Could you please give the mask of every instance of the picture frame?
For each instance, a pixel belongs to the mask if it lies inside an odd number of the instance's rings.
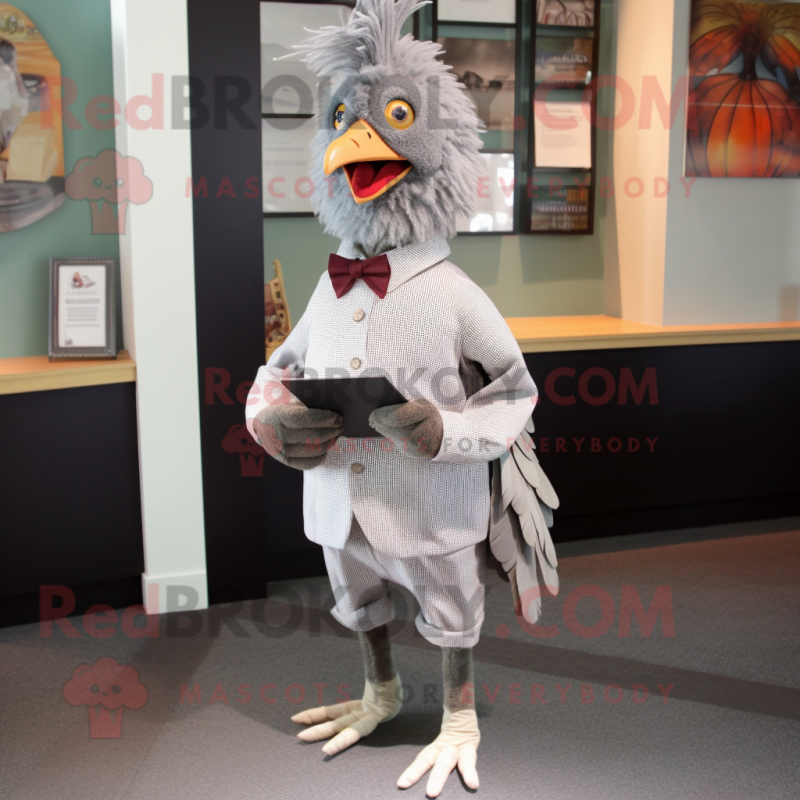
[[[597,82],[600,66],[602,4],[597,0],[538,0],[532,21],[530,35],[529,84],[531,88],[527,140],[527,158],[524,168],[527,186],[520,200],[523,233],[534,235],[577,236],[593,235],[598,188],[597,165]],[[582,58],[579,72],[576,65],[574,89],[571,84],[569,59],[559,60],[559,50],[573,53],[585,48],[585,55],[589,55],[589,41],[591,45],[590,69],[583,75],[586,63]],[[567,13],[567,17],[547,16],[544,11],[555,6]],[[578,124],[561,128],[558,117],[576,118]],[[553,40],[559,37],[575,44],[561,46]]]
[[[534,165],[538,168],[571,168],[592,170],[594,162],[593,149],[592,103],[587,100],[549,102],[535,97],[533,102],[534,112]]]
[[[286,296],[281,260],[273,260],[273,266],[275,270],[275,277],[264,284],[265,343],[267,360],[276,349],[285,341],[292,329],[291,317]]]
[[[113,359],[117,358],[116,339],[116,319],[115,260],[95,258],[52,258],[50,262],[49,361],[84,359]]]
[[[536,40],[534,67],[534,82],[536,86],[544,86],[565,89],[582,89],[589,85],[593,79],[594,41],[593,37],[538,36]]]
[[[436,0],[436,16],[438,21],[453,23],[488,24],[516,25],[517,18],[517,0]]]
[[[284,58],[293,52],[292,46],[309,39],[309,29],[317,29],[324,26],[344,24],[349,16],[355,3],[342,0],[335,2],[324,0],[261,0],[260,5],[261,35],[261,88],[262,118],[309,118],[319,110],[320,92],[316,76],[305,62],[298,59]]]
[[[19,230],[38,223],[64,205],[66,180],[64,153],[64,128],[62,114],[62,78],[61,63],[31,18],[13,4],[0,2],[0,73],[1,78],[0,125],[0,235]]]
[[[439,36],[437,40],[444,50],[442,59],[457,77],[475,104],[480,118],[488,132],[513,132],[516,113],[516,36],[511,36],[505,39],[497,38]]]
[[[288,120],[262,119],[262,173],[264,189],[262,203],[264,216],[275,217],[290,216],[313,217],[311,197],[315,186],[310,176],[312,169],[311,142],[317,131],[317,122],[313,118]]]
[[[536,23],[541,26],[556,26],[582,28],[595,28],[598,9],[601,0],[536,0]]]
[[[537,183],[529,185],[529,219],[530,231],[535,233],[584,234],[590,232],[593,189],[591,182],[591,172],[576,172],[552,172],[546,175],[537,175]]]
[[[311,162],[310,143],[316,130],[315,115],[326,102],[332,79],[319,82],[306,63],[298,59],[282,59],[292,52],[292,46],[309,39],[309,31],[323,26],[345,24],[355,5],[354,0],[260,0],[261,84],[263,215],[265,219],[290,217],[313,218],[309,175]]]
[[[473,215],[469,219],[461,217],[457,220],[457,235],[512,234],[515,230],[515,157],[513,152],[493,152],[481,151],[482,173],[475,188],[476,194],[476,201]]]
[[[723,0],[712,5],[708,0],[692,0],[687,69],[689,82],[686,100],[683,165],[683,178],[800,179],[800,138],[796,133],[800,114],[800,1],[791,0],[775,3]],[[742,14],[747,14],[747,27],[741,24]],[[751,39],[751,30],[758,30],[758,37]],[[713,44],[724,41],[724,50]]]

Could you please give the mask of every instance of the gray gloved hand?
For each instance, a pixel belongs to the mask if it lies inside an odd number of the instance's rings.
[[[280,405],[268,406],[259,412],[253,423],[258,441],[268,454],[281,463],[300,470],[312,469],[325,461],[328,451],[338,437],[343,434],[343,418],[334,412],[317,409],[309,409],[299,404]]]
[[[418,399],[404,404],[388,406],[373,411],[369,419],[370,425],[385,437],[392,440],[406,452],[432,459],[440,452],[443,436],[443,421],[440,413],[434,404],[426,399]]]

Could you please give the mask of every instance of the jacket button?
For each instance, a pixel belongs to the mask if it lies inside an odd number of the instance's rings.
[[[352,473],[359,475],[363,473],[365,469],[364,465],[360,463],[354,463],[351,467]]]
[[[359,369],[361,367],[362,363],[360,359],[358,358],[353,358],[350,363],[351,368],[355,370]]]
[[[363,320],[365,316],[365,312],[360,309],[354,313],[353,316],[353,320],[357,322],[359,322]]]

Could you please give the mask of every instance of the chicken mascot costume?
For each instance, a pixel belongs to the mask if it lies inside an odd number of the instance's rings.
[[[307,726],[298,735],[305,742],[325,741],[324,754],[338,754],[401,712],[402,685],[392,659],[387,625],[393,617],[388,582],[406,586],[420,604],[416,625],[422,636],[442,649],[444,713],[440,733],[398,779],[398,787],[409,788],[430,771],[426,793],[436,798],[455,767],[469,788],[478,788],[477,756],[480,734],[474,705],[472,652],[482,626],[486,566],[489,561],[511,584],[516,612],[534,623],[542,602],[536,567],[551,594],[557,592],[556,557],[548,528],[558,501],[534,454],[531,416],[538,393],[513,335],[487,295],[447,258],[458,217],[470,216],[480,177],[481,124],[469,97],[442,59],[439,45],[399,34],[404,21],[422,5],[412,0],[359,0],[346,25],[323,28],[298,48],[308,65],[331,89],[329,103],[322,102],[313,147],[314,208],[326,231],[342,240],[297,326],[259,372],[248,403],[248,428],[268,453],[283,464],[304,471],[304,519],[307,538],[321,545],[336,600],[333,616],[359,635],[367,678],[362,699],[300,712],[292,720]],[[408,402],[372,411],[369,423],[382,437],[348,440],[338,414],[304,406],[280,384],[286,377],[358,377],[386,375]]]

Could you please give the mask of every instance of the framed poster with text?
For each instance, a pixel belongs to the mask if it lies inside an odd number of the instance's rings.
[[[116,358],[115,261],[111,259],[83,259],[50,259],[49,361],[68,359],[99,359]]]
[[[545,100],[534,100],[534,120],[535,140],[534,155],[536,167],[579,168],[592,169],[592,144],[591,103],[585,100],[566,102],[567,101],[549,103]]]

